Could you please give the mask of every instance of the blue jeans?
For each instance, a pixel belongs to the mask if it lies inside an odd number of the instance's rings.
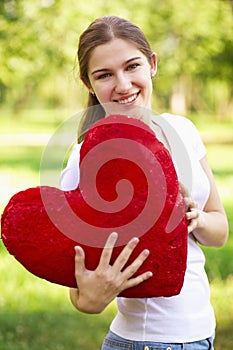
[[[213,345],[213,341],[214,337],[212,337],[202,340],[194,342],[186,343],[166,343],[139,341],[134,341],[122,338],[118,336],[110,331],[106,337],[102,346],[102,350],[214,350]]]

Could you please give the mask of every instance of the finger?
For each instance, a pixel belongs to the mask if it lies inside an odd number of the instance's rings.
[[[100,260],[98,267],[106,267],[109,265],[111,258],[113,249],[117,240],[118,236],[119,235],[115,232],[112,232],[109,236],[106,242],[101,255]]]
[[[78,275],[78,276],[82,274],[83,274],[84,271],[86,271],[85,262],[85,254],[83,249],[79,246],[75,246],[75,276]]]
[[[197,220],[191,220],[191,221],[188,226],[188,233],[190,233],[194,231],[197,226]]]
[[[190,221],[189,219],[188,228],[188,233],[189,233],[196,229],[197,228],[198,220],[198,215],[196,216],[195,214],[195,218],[194,216]]]
[[[191,208],[190,207],[192,204],[192,198],[190,197],[184,197],[184,200],[187,210]]]
[[[180,182],[179,183],[180,187],[180,191],[183,197],[190,197],[190,194],[187,188]]]
[[[187,220],[191,220],[196,219],[199,217],[199,211],[193,208],[193,209],[190,210],[192,211],[187,212],[186,215]]]
[[[136,237],[135,237],[130,240],[121,252],[115,261],[113,265],[113,270],[117,271],[118,272],[122,270],[122,269],[125,265],[133,251],[137,245],[139,241],[140,240]]]
[[[196,201],[192,200],[191,207],[191,209],[197,209],[198,207],[198,205]]]
[[[192,232],[193,230],[197,228],[198,220],[200,213],[200,211],[196,209],[192,208],[194,209],[191,209],[191,211],[186,213],[186,217],[189,222],[188,225],[188,233]]]
[[[193,209],[197,209],[198,207],[198,206],[197,202],[192,199],[192,197],[184,197],[185,204],[187,209],[185,210],[189,211]]]
[[[130,288],[135,286],[152,277],[153,275],[154,274],[150,271],[146,272],[134,278],[132,278],[128,280],[127,281],[124,285],[124,289]]]
[[[139,255],[123,272],[123,277],[124,279],[128,279],[132,277],[139,268],[147,258],[149,255],[149,250],[143,250]]]

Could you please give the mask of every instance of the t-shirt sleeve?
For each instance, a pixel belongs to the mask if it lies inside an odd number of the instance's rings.
[[[201,138],[200,132],[199,132],[194,124],[189,120],[190,127],[192,136],[191,140],[193,149],[196,156],[198,160],[201,160],[206,154],[206,149],[203,142]]]
[[[66,168],[62,171],[60,178],[60,189],[64,191],[68,191],[76,189],[78,186],[80,178],[80,173],[79,166],[80,154],[81,144],[75,144],[72,149],[71,153],[68,160]]]
[[[189,153],[190,152],[190,156],[192,155],[196,159],[201,160],[206,154],[206,149],[202,140],[201,137],[200,133],[194,124],[191,120],[185,117],[181,116],[175,116],[171,114],[166,113],[162,114],[162,115],[171,126],[174,127],[181,139],[185,144]]]

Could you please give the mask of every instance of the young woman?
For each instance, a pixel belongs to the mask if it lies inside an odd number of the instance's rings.
[[[226,242],[228,234],[228,224],[205,153],[205,149],[197,131],[192,123],[184,117],[163,114],[159,117],[173,127],[182,140],[191,160],[192,168],[192,194],[185,193],[188,210],[186,214],[188,221],[188,249],[187,268],[183,287],[179,295],[172,297],[147,298],[143,299],[118,298],[118,312],[103,343],[102,350],[117,349],[174,349],[213,349],[213,341],[215,329],[215,317],[210,301],[208,280],[204,268],[205,260],[200,245],[220,247]],[[84,138],[85,132],[96,120],[115,113],[129,114],[137,107],[151,109],[152,80],[157,70],[157,62],[156,55],[151,49],[142,31],[132,23],[117,17],[111,16],[96,19],[80,37],[78,56],[81,78],[89,92],[88,107],[98,105],[95,113],[87,111],[80,128],[80,142]],[[135,278],[131,278],[150,253],[145,249],[127,269],[122,269],[139,240],[136,237],[129,242],[113,265],[109,264],[113,247],[117,239],[117,234],[113,233],[109,236],[96,271],[88,271],[85,266],[85,255],[80,246],[76,247],[75,274],[78,288],[70,290],[71,301],[78,310],[88,313],[100,313],[122,291],[151,277],[150,271]],[[76,188],[79,176],[76,164],[78,164],[80,143],[73,148],[67,167],[61,177],[61,185],[64,190]],[[172,138],[163,127],[163,123],[156,122],[156,116],[146,113],[138,116],[153,129],[156,135],[173,154]]]

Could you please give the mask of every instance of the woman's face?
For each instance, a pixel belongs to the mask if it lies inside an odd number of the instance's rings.
[[[147,57],[131,42],[121,39],[116,38],[105,44],[97,46],[92,52],[89,62],[88,73],[90,84],[86,84],[90,92],[95,94],[98,100],[103,106],[107,114],[125,114],[130,115],[130,110],[140,107],[151,108],[152,82],[152,78],[156,73],[156,56],[154,52],[151,57],[151,63],[149,63]]]

